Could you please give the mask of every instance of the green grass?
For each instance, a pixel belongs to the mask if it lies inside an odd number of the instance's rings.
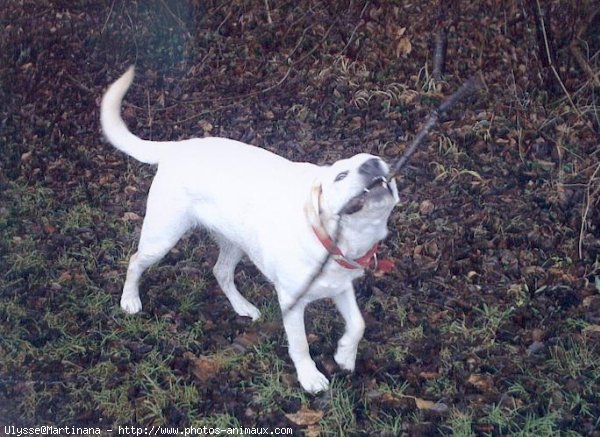
[[[107,79],[116,75],[117,66],[134,61],[141,67],[126,104],[137,119],[136,132],[151,137],[179,138],[199,132],[199,111],[213,126],[215,135],[239,138],[255,132],[254,142],[292,158],[322,161],[368,150],[392,160],[436,106],[472,68],[487,61],[467,36],[441,83],[431,78],[428,58],[416,51],[427,39],[406,24],[419,3],[394,1],[398,18],[373,4],[354,10],[369,22],[345,38],[323,5],[279,5],[269,2],[274,23],[267,23],[264,5],[223,4],[197,15],[172,1],[84,8],[76,2],[59,10],[46,4],[38,11],[33,1],[0,10],[9,37],[2,64],[16,84],[6,89],[11,112],[3,113],[0,205],[0,413],[23,424],[164,425],[222,427],[291,425],[285,415],[306,407],[324,413],[316,426],[322,435],[576,436],[600,429],[600,354],[594,329],[598,323],[595,298],[600,291],[600,258],[593,252],[594,220],[591,213],[582,239],[583,259],[579,259],[577,247],[586,187],[596,196],[597,179],[589,179],[599,152],[591,127],[596,127],[597,100],[586,87],[572,92],[581,114],[558,98],[553,102],[535,83],[537,72],[504,71],[502,63],[493,62],[507,82],[486,79],[486,89],[448,115],[450,121],[435,129],[398,180],[402,192],[382,251],[395,258],[399,267],[391,274],[357,283],[359,305],[368,323],[354,375],[339,370],[331,360],[344,323],[330,301],[311,305],[306,317],[314,359],[332,380],[329,390],[314,396],[300,389],[287,349],[276,296],[272,286],[245,262],[235,276],[242,293],[262,310],[257,324],[235,316],[209,271],[217,250],[203,234],[183,240],[164,260],[145,274],[142,281],[143,313],[129,316],[117,307],[129,257],[135,250],[142,222],[125,218],[125,212],[143,214],[145,195],[155,169],[116,154],[99,140],[96,106]],[[75,60],[80,42],[89,62],[76,65],[45,43],[68,35]],[[415,48],[410,57],[385,59],[393,49],[395,32],[404,27]],[[504,15],[480,35],[497,44],[520,39],[519,29],[532,30],[526,21],[509,30],[514,36],[498,38]],[[218,370],[205,381],[193,374],[189,353],[216,361]],[[238,336],[259,331],[259,342],[240,353],[230,347]],[[415,398],[446,404],[449,410],[438,414],[415,406]],[[428,265],[420,264],[413,248],[435,241],[437,254],[421,253]],[[35,54],[47,54],[43,70],[61,72],[48,79],[35,61]],[[470,375],[487,375],[491,387],[469,385]],[[433,215],[419,213],[423,200],[434,202]],[[279,40],[275,25],[294,22]],[[544,346],[534,354],[527,349],[539,336]],[[559,72],[576,85],[575,68]],[[201,80],[215,68],[221,72],[217,81]],[[276,118],[263,124],[262,117],[269,110]],[[542,140],[556,149],[546,154]],[[204,36],[188,38],[187,30]]]
[[[356,430],[356,421],[355,406],[358,400],[356,399],[352,389],[345,385],[342,380],[332,379],[328,395],[329,395],[328,410],[320,424],[325,435],[338,436],[344,436]]]
[[[185,351],[204,354],[205,337],[213,335],[197,316],[204,308],[208,281],[213,281],[209,273],[199,273],[194,265],[200,249],[184,241],[176,254],[180,262],[175,268],[159,265],[147,273],[146,299],[168,296],[174,311],[187,321],[182,325],[171,316],[122,314],[117,304],[129,250],[128,243],[118,243],[112,238],[97,238],[91,245],[79,240],[78,231],[105,219],[105,213],[94,207],[59,208],[64,220],[57,233],[76,236],[72,244],[50,257],[44,254],[35,235],[23,233],[22,223],[8,219],[2,223],[11,251],[5,259],[7,269],[0,300],[0,352],[7,358],[0,363],[0,371],[24,384],[13,407],[28,421],[38,421],[46,410],[57,412],[64,424],[86,414],[116,423],[168,424],[173,410],[181,413],[189,426],[242,426],[241,420],[232,412],[207,412],[202,386],[189,374],[173,368],[173,361]],[[247,395],[252,407],[275,418],[297,410],[303,405],[324,411],[318,426],[323,435],[341,436],[360,431],[380,435],[401,435],[407,427],[426,420],[423,412],[379,407],[366,392],[386,393],[396,399],[415,394],[426,399],[441,400],[450,405],[462,390],[454,375],[466,372],[465,362],[456,361],[457,344],[511,350],[515,346],[499,343],[498,332],[511,320],[516,308],[533,304],[527,292],[505,294],[513,305],[500,306],[484,303],[474,308],[471,317],[444,317],[437,328],[448,341],[440,349],[436,368],[440,376],[417,385],[385,375],[375,376],[369,389],[351,383],[340,374],[333,377],[328,392],[316,398],[303,392],[295,381],[294,368],[278,342],[286,342],[282,331],[242,354],[218,347],[210,356],[219,362],[218,379],[239,369],[252,376],[228,381],[230,388]],[[596,412],[597,393],[583,383],[581,391],[571,392],[555,381],[567,378],[582,379],[599,384],[598,349],[583,336],[565,337],[548,349],[548,374],[533,372],[520,362],[524,377],[509,381],[504,391],[516,400],[512,407],[493,405],[483,413],[453,408],[447,416],[435,419],[435,428],[446,435],[472,436],[479,425],[493,426],[494,432],[524,436],[549,435],[563,429],[561,421],[565,415],[578,415],[593,420]],[[383,312],[398,331],[379,345],[362,342],[358,360],[370,347],[379,363],[396,363],[402,370],[411,362],[412,348],[429,337],[424,323],[408,317],[414,309],[391,294],[382,293],[368,297],[362,311]],[[262,309],[261,323],[280,323],[281,315],[273,291],[242,269],[236,278],[244,293]],[[310,308],[309,332],[318,334],[318,344],[334,346],[344,324],[330,303],[320,303]],[[31,214],[34,221],[49,216],[55,205],[46,190],[19,189],[23,203],[12,206],[17,214]],[[535,380],[549,399],[561,399],[560,404],[542,403],[542,409],[528,407],[539,402],[526,380]],[[51,294],[40,294],[33,308],[26,294],[14,290],[47,286]],[[580,318],[567,318],[564,323],[565,331],[581,331],[590,325]],[[118,221],[110,229],[118,235],[127,235],[132,225]],[[45,363],[59,363],[55,373],[43,371]],[[159,290],[153,283],[153,277],[167,278]],[[412,206],[414,222],[420,220],[417,202]],[[552,261],[554,266],[563,267],[562,261]],[[454,153],[448,142],[448,153]]]

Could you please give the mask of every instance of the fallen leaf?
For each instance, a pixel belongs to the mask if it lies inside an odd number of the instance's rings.
[[[321,429],[319,426],[315,425],[309,425],[307,429],[305,430],[304,435],[306,437],[319,437],[321,434]]]
[[[391,271],[395,270],[396,265],[394,260],[392,259],[381,259],[383,260],[378,260],[376,269],[374,275],[378,277],[391,272]]]
[[[473,374],[469,376],[467,382],[482,391],[490,391],[493,387],[493,382],[492,378],[488,375],[477,374]]]
[[[428,372],[424,371],[419,373],[419,376],[424,379],[429,380],[434,380],[438,379],[440,375],[439,374],[438,372]]]
[[[45,224],[47,225],[44,225],[44,231],[48,234],[54,234],[56,231],[56,227],[53,226],[49,224]]]
[[[420,205],[419,210],[420,214],[427,216],[433,212],[435,208],[434,203],[429,200],[424,200]]]
[[[133,212],[125,212],[122,217],[122,220],[125,221],[141,221],[141,217],[137,214]]]
[[[31,160],[32,156],[32,152],[30,151],[28,152],[26,152],[21,155],[21,162],[24,163],[30,160]]]
[[[433,408],[435,406],[435,402],[416,397],[414,398],[417,408],[421,410],[429,410]]]
[[[303,405],[299,411],[295,413],[286,414],[285,416],[292,422],[297,425],[301,426],[305,426],[314,425],[319,422],[322,418],[324,413],[318,410],[313,410]]]
[[[73,275],[70,272],[66,271],[62,273],[61,273],[58,279],[58,282],[61,283],[67,282],[72,280],[73,279]]]
[[[251,349],[259,343],[259,337],[257,332],[252,331],[250,332],[245,332],[236,337],[233,342],[233,347],[243,353]]]
[[[203,356],[197,357],[191,352],[184,353],[184,358],[188,359],[191,364],[191,368],[192,372],[197,379],[201,382],[205,382],[211,378],[214,375],[219,372],[221,366],[221,362],[217,358],[208,356]]]
[[[396,57],[405,56],[406,56],[412,52],[412,45],[410,41],[407,37],[401,37],[396,47],[395,53]]]
[[[444,414],[448,412],[449,408],[446,404],[439,402],[435,402],[412,396],[403,395],[399,397],[406,399],[414,401],[416,407],[420,410],[427,411],[431,411],[438,414]]]
[[[214,126],[209,122],[205,120],[201,120],[199,123],[204,132],[209,133],[213,130]]]
[[[435,323],[444,318],[445,318],[449,311],[447,310],[443,310],[430,314],[432,315],[429,315],[428,319],[430,323]]]

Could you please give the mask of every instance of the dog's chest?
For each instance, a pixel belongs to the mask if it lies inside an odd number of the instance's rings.
[[[337,265],[328,266],[325,270],[315,282],[307,294],[307,297],[312,300],[334,297],[347,290],[351,285],[352,281],[364,275],[364,270],[360,269],[356,269],[352,270],[341,267]]]

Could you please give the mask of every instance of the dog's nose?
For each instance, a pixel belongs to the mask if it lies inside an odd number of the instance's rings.
[[[378,177],[385,176],[386,173],[380,162],[380,160],[376,158],[371,158],[363,163],[359,168],[359,173],[360,173],[366,176],[371,180]]]

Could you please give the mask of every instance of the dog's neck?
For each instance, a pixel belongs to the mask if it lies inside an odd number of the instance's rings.
[[[383,217],[363,216],[358,213],[350,215],[344,215],[340,218],[338,214],[323,210],[321,200],[322,190],[320,185],[316,184],[312,187],[305,209],[308,222],[315,232],[320,232],[332,240],[336,234],[337,225],[341,226],[341,230],[335,243],[347,259],[356,259],[362,257],[387,235],[387,215]]]

